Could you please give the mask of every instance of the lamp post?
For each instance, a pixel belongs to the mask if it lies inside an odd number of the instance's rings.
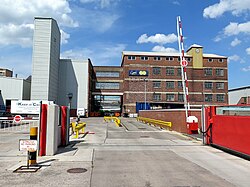
[[[71,109],[71,104],[73,96],[73,93],[68,93],[67,96],[69,100],[69,104],[68,105],[69,109]]]
[[[147,79],[145,77],[144,79],[144,89],[145,95],[144,99],[145,99],[144,104],[144,108],[146,111],[146,99],[147,101],[146,94],[146,83]]]

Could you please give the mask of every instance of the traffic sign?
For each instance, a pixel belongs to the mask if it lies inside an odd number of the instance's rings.
[[[15,123],[20,123],[22,121],[22,117],[19,115],[14,116],[14,119],[13,119]]]
[[[186,60],[182,60],[181,62],[181,66],[184,67],[185,67],[189,64],[188,63]]]
[[[31,152],[36,151],[38,146],[37,144],[37,140],[21,139],[19,141],[19,150],[22,151],[27,151]]]

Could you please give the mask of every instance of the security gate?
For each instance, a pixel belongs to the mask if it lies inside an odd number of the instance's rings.
[[[221,148],[225,150],[241,156],[250,159],[250,118],[250,106],[243,105],[245,106],[213,106],[205,108],[205,126],[206,132],[205,131],[206,144],[214,146]]]

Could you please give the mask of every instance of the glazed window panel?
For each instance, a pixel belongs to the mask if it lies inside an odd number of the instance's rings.
[[[153,88],[161,88],[161,82],[159,81],[153,81]]]
[[[136,60],[136,57],[134,56],[128,56],[128,60]]]
[[[205,82],[204,84],[204,88],[207,89],[212,89],[213,87],[213,83],[211,82]]]
[[[224,89],[224,83],[216,83],[216,89]]]
[[[94,88],[99,89],[119,89],[120,87],[120,83],[116,82],[96,82],[96,87]]]
[[[176,86],[174,86],[174,81],[166,81],[166,88],[168,89],[172,89]]]
[[[153,67],[153,74],[156,75],[160,75],[161,73],[161,68],[159,67]]]
[[[217,94],[216,97],[217,102],[224,102],[225,100],[225,95],[223,94]]]
[[[174,75],[174,68],[170,67],[166,68],[166,75]]]
[[[166,100],[169,101],[174,101],[175,97],[174,99],[174,94],[166,94]]]
[[[148,60],[150,58],[147,56],[141,56],[140,59],[143,60]]]
[[[212,94],[205,94],[205,102],[212,102]]]
[[[205,76],[212,76],[212,68],[208,68],[204,69],[204,72]]]
[[[161,57],[157,56],[155,56],[154,59],[156,61],[160,61],[161,59]]]
[[[224,76],[224,69],[216,69],[216,76]]]
[[[96,77],[119,77],[120,75],[120,73],[116,71],[112,72],[113,71],[97,71],[96,73]]]
[[[160,101],[161,99],[161,94],[159,93],[154,93],[153,96],[153,100],[156,101]]]

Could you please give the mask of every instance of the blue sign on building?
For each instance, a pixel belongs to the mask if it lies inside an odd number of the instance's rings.
[[[146,70],[129,70],[129,76],[148,76],[148,71]]]

